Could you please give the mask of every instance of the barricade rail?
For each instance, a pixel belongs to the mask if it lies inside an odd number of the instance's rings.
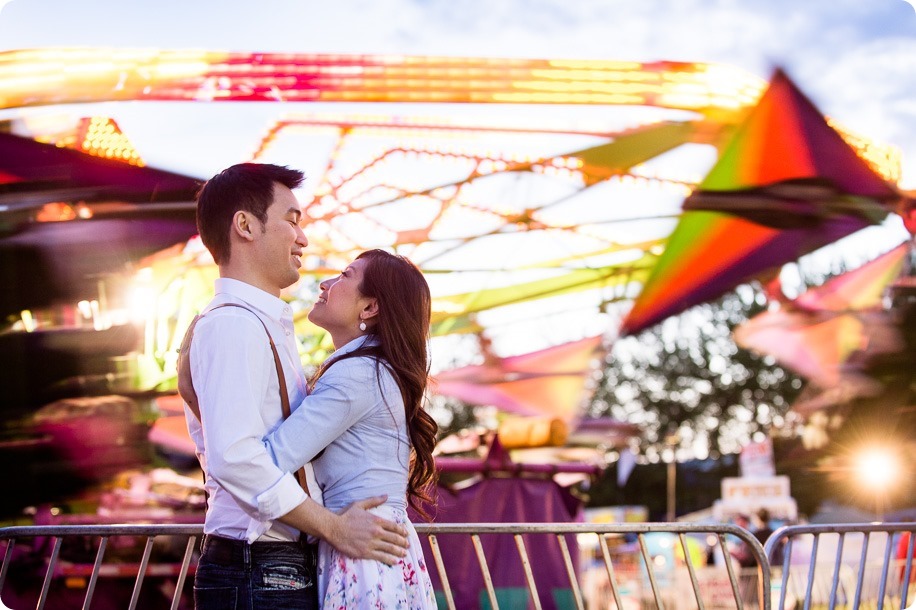
[[[750,592],[740,584],[744,572],[731,560],[724,561],[732,608],[742,610],[748,605],[770,610],[770,572],[763,546],[746,530],[730,525],[666,524],[534,524],[468,524],[417,524],[416,529],[429,548],[427,562],[436,566],[440,585],[439,604],[455,610],[456,602],[445,558],[451,546],[471,542],[484,586],[479,605],[500,608],[499,590],[494,584],[494,572],[509,562],[521,562],[530,608],[574,607],[580,609],[599,606],[585,599],[580,581],[580,558],[570,551],[570,540],[577,547],[584,545],[600,550],[601,576],[613,599],[599,604],[603,607],[624,608],[621,577],[626,576],[648,584],[645,595],[638,601],[643,608],[677,607],[684,599],[672,601],[670,574],[660,573],[664,563],[650,552],[649,541],[652,534],[667,533],[675,545],[679,545],[680,566],[699,610],[720,606],[708,603],[697,576],[706,565],[696,565],[687,537],[704,536],[727,558],[730,547],[740,540],[756,559],[756,577]],[[6,582],[17,553],[32,560],[33,571],[43,573],[39,591],[29,599],[39,609],[47,607],[55,584],[70,578],[70,587],[85,591],[81,607],[90,608],[101,577],[130,575],[134,579],[128,607],[133,610],[141,600],[145,577],[166,576],[171,594],[170,609],[188,606],[189,577],[194,573],[202,525],[141,525],[32,526],[0,528],[0,545],[6,544],[0,578],[0,598],[5,600]],[[540,591],[532,567],[541,559],[528,549],[540,550],[546,542],[558,545],[569,586],[568,603],[558,603]],[[154,543],[162,538],[183,540],[181,559],[155,571]],[[139,559],[120,557],[120,563],[106,563],[106,550],[115,547],[114,540],[125,537],[141,538],[143,547]],[[511,538],[517,551],[517,558],[486,556],[482,539],[490,540],[493,536]],[[84,555],[96,555],[91,569],[61,558],[63,543],[79,543]],[[621,566],[619,551],[612,551],[609,541],[615,545],[624,539],[633,541],[626,545],[631,558]]]
[[[787,526],[776,530],[766,542],[765,547],[768,563],[781,572],[778,585],[779,597],[777,608],[798,607],[796,600],[803,600],[803,610],[809,610],[813,607],[834,610],[837,606],[856,609],[863,607],[883,610],[886,603],[904,610],[913,594],[916,577],[913,564],[916,523],[871,523],[867,524],[836,524]],[[869,551],[880,553],[880,561],[869,561]]]

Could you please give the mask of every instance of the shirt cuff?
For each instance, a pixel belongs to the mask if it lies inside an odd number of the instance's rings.
[[[259,521],[273,521],[288,513],[301,504],[308,496],[291,473],[285,473],[276,483],[256,497]]]

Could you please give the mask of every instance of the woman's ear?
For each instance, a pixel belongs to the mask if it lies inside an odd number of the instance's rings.
[[[378,303],[378,299],[374,298],[368,298],[366,304],[363,308],[360,317],[362,321],[367,321],[377,316],[379,311]]]
[[[232,221],[232,231],[238,236],[245,240],[251,241],[253,239],[252,218],[248,213],[242,210],[238,210],[234,215]]]

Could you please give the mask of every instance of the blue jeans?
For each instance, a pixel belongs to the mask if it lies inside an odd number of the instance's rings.
[[[194,602],[196,610],[283,610],[318,609],[316,578],[316,546],[295,542],[259,542],[251,543],[208,535],[204,539],[194,584]]]

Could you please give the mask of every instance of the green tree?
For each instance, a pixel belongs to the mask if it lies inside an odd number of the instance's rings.
[[[738,451],[742,445],[755,438],[761,439],[772,428],[785,426],[788,408],[803,386],[802,380],[773,361],[737,347],[731,336],[734,327],[765,309],[765,296],[753,286],[744,285],[713,303],[700,305],[637,335],[618,340],[611,350],[597,379],[596,390],[588,409],[589,416],[609,416],[640,425],[644,429],[640,449],[651,462],[660,459],[667,438],[675,434],[679,444],[679,456],[713,457]]]
[[[439,426],[437,437],[440,440],[449,435],[473,428],[479,424],[474,406],[454,398],[434,394],[429,397],[426,407]]]

